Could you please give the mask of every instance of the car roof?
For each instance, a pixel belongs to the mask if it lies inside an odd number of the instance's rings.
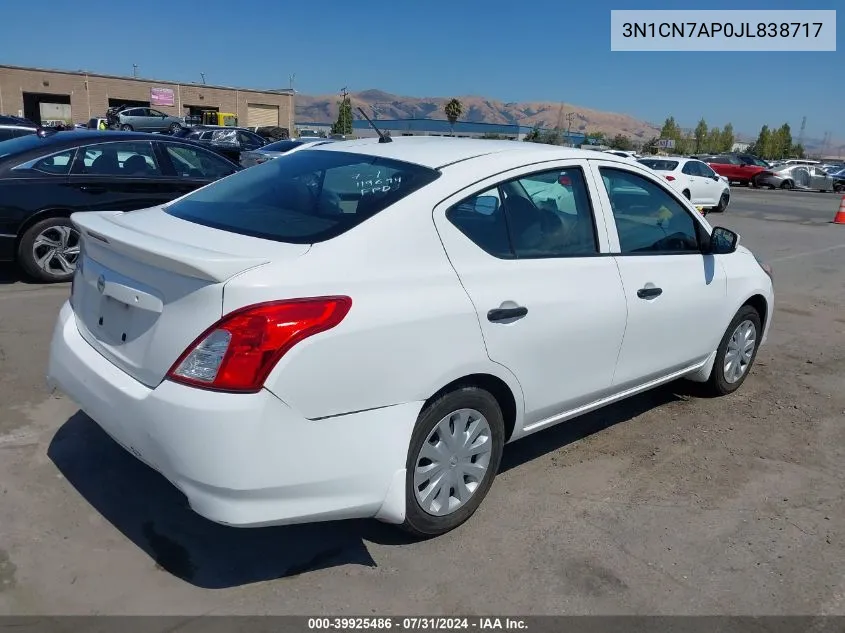
[[[364,154],[412,163],[434,169],[438,169],[460,162],[484,156],[508,154],[524,156],[524,160],[549,160],[573,158],[594,158],[624,162],[631,161],[601,151],[576,149],[538,143],[515,141],[426,136],[392,137],[392,142],[382,143],[376,138],[339,141],[320,145],[309,151],[335,151]]]

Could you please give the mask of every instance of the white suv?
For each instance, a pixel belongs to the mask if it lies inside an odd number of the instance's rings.
[[[700,160],[682,157],[664,156],[666,157],[650,157],[638,159],[640,163],[659,173],[677,190],[690,200],[695,206],[707,208],[717,212],[725,212],[730,202],[730,186],[726,178],[720,176],[708,165]]]

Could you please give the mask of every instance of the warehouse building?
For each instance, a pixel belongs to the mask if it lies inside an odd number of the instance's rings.
[[[39,124],[50,119],[81,124],[94,117],[103,117],[108,108],[123,105],[152,108],[168,115],[179,116],[197,115],[204,110],[235,113],[241,126],[280,126],[292,130],[294,126],[294,91],[288,89],[262,90],[117,76],[79,71],[63,71],[0,65],[0,114],[23,116]]]

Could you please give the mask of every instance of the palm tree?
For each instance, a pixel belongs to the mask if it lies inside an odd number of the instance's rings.
[[[452,131],[452,135],[454,136],[454,125],[463,113],[463,106],[459,100],[455,98],[453,98],[445,105],[444,110]]]

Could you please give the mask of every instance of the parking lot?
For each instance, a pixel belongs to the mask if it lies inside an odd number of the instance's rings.
[[[845,497],[845,227],[830,224],[842,197],[832,194],[734,189],[728,213],[707,218],[739,232],[743,242],[773,266],[777,301],[768,347],[762,348],[751,376],[736,394],[719,400],[700,398],[684,384],[675,384],[558,426],[506,447],[502,472],[475,517],[456,531],[426,542],[410,542],[389,526],[363,521],[242,530],[220,527],[194,515],[174,488],[111,441],[64,396],[48,394],[43,380],[51,330],[69,285],[44,286],[22,282],[13,268],[0,269],[0,614],[304,614],[308,613],[379,614],[834,614],[845,615]]]

